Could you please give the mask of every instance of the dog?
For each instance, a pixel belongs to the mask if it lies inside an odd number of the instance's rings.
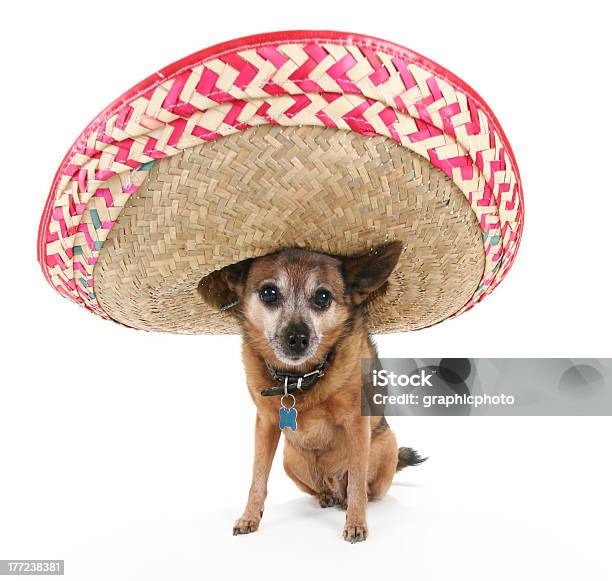
[[[281,433],[279,421],[285,436],[284,469],[299,489],[317,498],[321,507],[338,506],[347,509],[343,538],[352,543],[367,539],[366,507],[369,500],[381,498],[388,491],[395,473],[402,468],[419,464],[423,459],[411,448],[398,448],[395,437],[383,415],[368,416],[361,413],[362,359],[367,358],[375,366],[378,360],[376,349],[368,333],[364,304],[373,293],[381,291],[395,267],[403,248],[401,242],[393,242],[369,254],[355,257],[340,257],[299,249],[287,249],[259,258],[244,261],[223,269],[220,279],[233,303],[242,331],[242,353],[249,393],[257,409],[255,424],[255,450],[252,480],[244,514],[234,523],[233,534],[238,535],[257,531],[263,514],[269,474]]]

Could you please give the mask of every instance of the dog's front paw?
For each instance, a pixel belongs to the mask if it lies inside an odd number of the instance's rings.
[[[233,528],[233,536],[251,533],[257,531],[260,523],[260,518],[254,517],[248,515],[244,515],[236,521]]]
[[[351,519],[352,520],[347,520],[343,531],[343,538],[352,544],[357,542],[361,542],[366,540],[368,534],[368,530],[365,521],[358,521]]]

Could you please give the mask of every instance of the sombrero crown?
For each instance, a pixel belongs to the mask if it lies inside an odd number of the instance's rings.
[[[236,318],[199,297],[198,289],[214,288],[215,273],[234,262],[297,246],[339,255],[362,254],[391,240],[401,240],[406,248],[387,286],[366,304],[373,333],[423,328],[469,309],[497,286],[512,265],[520,240],[523,212],[522,189],[514,156],[497,119],[476,92],[445,69],[414,52],[382,40],[346,33],[301,31],[268,34],[236,40],[201,51],[158,72],[128,91],[91,122],[69,151],[57,173],[42,217],[39,235],[39,260],[46,278],[58,292],[99,315],[136,328],[187,333],[236,333]]]

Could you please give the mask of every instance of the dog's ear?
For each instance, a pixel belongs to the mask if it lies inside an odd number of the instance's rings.
[[[240,298],[244,291],[252,259],[247,259],[226,267],[221,270],[221,276],[223,281],[227,287],[236,297]]]
[[[382,286],[387,280],[395,268],[403,249],[403,244],[399,241],[395,241],[385,246],[381,247],[366,255],[351,257],[343,259],[343,273],[347,291],[352,297],[354,303],[359,305],[373,292]]]
[[[234,306],[240,300],[243,293],[252,259],[248,259],[234,264],[230,265],[203,278],[198,285],[198,292],[207,303],[223,310]]]

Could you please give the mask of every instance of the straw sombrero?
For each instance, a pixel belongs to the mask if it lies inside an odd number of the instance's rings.
[[[237,333],[238,325],[217,283],[219,270],[238,261],[267,254],[284,247],[302,247],[339,255],[363,254],[391,240],[401,240],[406,248],[388,284],[369,300],[367,307],[372,333],[424,328],[470,309],[498,285],[514,261],[522,231],[523,207],[521,183],[512,150],[495,116],[477,93],[450,72],[422,56],[392,43],[365,36],[335,32],[293,31],[242,38],[201,51],[159,71],[125,93],[90,123],[69,151],[56,174],[40,223],[38,257],[47,280],[58,292],[96,314],[139,329],[185,333]]]

